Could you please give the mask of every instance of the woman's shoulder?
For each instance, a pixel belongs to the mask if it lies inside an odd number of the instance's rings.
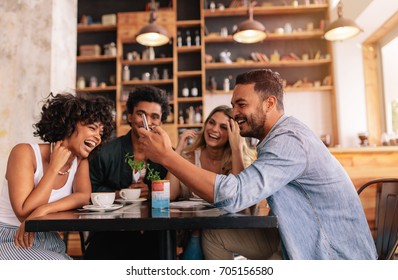
[[[32,163],[34,164],[36,160],[35,161],[35,157],[33,149],[31,145],[26,143],[22,143],[15,145],[12,149],[9,155],[8,162],[8,164],[12,166],[17,165],[21,166],[25,163],[27,164],[31,162]]]
[[[33,150],[32,145],[27,143],[21,143],[17,144],[12,148],[11,153],[12,154],[29,153],[31,153]]]

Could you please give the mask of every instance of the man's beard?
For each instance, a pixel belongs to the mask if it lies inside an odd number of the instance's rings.
[[[266,120],[266,115],[261,115],[259,116],[255,114],[251,114],[250,116],[246,118],[246,122],[248,129],[245,131],[241,132],[241,136],[246,137],[251,137],[259,139],[260,135],[264,132],[264,124]]]

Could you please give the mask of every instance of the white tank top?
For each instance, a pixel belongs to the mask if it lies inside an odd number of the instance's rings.
[[[0,195],[0,222],[16,226],[20,226],[20,222],[16,216],[12,208],[9,197],[8,181],[4,177],[4,181],[2,191]],[[58,200],[71,194],[72,192],[72,185],[73,181],[77,168],[77,160],[76,157],[72,164],[71,170],[70,172],[67,181],[64,186],[59,189],[53,189],[48,202],[50,203]],[[30,144],[34,151],[36,159],[36,170],[34,174],[34,187],[36,187],[40,181],[43,176],[43,168],[42,159],[39,146],[38,144]]]
[[[199,198],[196,194],[191,191],[184,183],[180,182],[181,190],[181,192],[180,197],[185,199],[190,198]],[[195,165],[200,168],[201,168],[200,156],[201,154],[201,148],[199,148],[194,151],[195,159]]]

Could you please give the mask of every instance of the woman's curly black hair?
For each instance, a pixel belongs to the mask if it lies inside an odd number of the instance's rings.
[[[34,131],[33,135],[36,137],[40,137],[43,141],[50,142],[55,142],[71,136],[75,130],[78,122],[84,125],[99,122],[103,125],[103,129],[102,142],[106,141],[114,128],[114,123],[112,111],[114,106],[112,101],[102,96],[86,95],[88,96],[76,96],[70,93],[61,93],[54,96],[51,92],[42,107],[41,117],[40,121],[33,125]]]

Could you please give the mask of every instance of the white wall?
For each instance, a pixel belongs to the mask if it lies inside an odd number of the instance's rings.
[[[302,91],[300,92],[287,92],[284,97],[285,114],[287,115],[294,116],[302,121],[314,131],[316,135],[328,134],[332,134],[332,125],[331,127],[332,120],[332,116],[330,104],[330,93],[321,91],[317,92],[312,91],[308,92]],[[206,118],[212,109],[220,105],[231,105],[232,93],[223,93],[221,94],[209,94],[205,96],[204,117]]]
[[[365,106],[366,102],[364,86],[365,82],[363,73],[362,54],[360,47],[362,43],[369,37],[386,21],[394,14],[398,11],[398,1],[394,0],[381,0],[365,1],[367,5],[360,0],[343,1],[344,5],[343,16],[352,19],[365,31],[356,37],[342,42],[337,42],[333,43],[334,52],[335,78],[335,85],[337,100],[339,131],[341,145],[348,147],[358,145],[359,141],[357,137],[358,133],[367,130],[366,110]],[[337,17],[337,11],[332,11],[331,18],[334,19]]]
[[[39,142],[39,138],[34,138],[32,124],[38,119],[41,105],[40,101],[52,91],[57,92],[65,89],[74,87],[75,81],[75,73],[77,6],[77,0],[1,0],[0,5],[0,86],[0,150],[0,178],[4,178],[7,161],[10,150],[15,144],[23,142]]]

